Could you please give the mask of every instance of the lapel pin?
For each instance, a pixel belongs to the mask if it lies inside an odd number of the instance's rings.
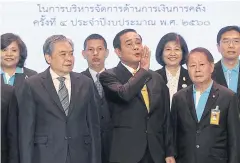
[[[186,88],[188,86],[186,84],[182,84],[182,88]]]
[[[213,98],[215,98],[215,95],[213,95]]]
[[[29,77],[26,75],[25,78],[26,79]]]
[[[183,77],[183,81],[186,81],[186,79],[187,78]]]

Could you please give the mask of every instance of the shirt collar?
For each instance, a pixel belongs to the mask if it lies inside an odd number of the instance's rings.
[[[227,68],[224,64],[222,60],[221,59],[221,64],[223,68],[223,71],[226,72],[229,70],[232,71],[238,72],[239,70],[239,60],[238,62],[234,68],[230,69]]]
[[[89,67],[89,71],[92,76],[95,76],[99,73],[101,73],[106,70],[105,69],[104,67],[100,72],[96,72],[96,71],[90,68]]]
[[[213,81],[211,81],[211,83],[208,87],[202,94],[205,93],[210,93],[213,83]],[[195,85],[193,83],[193,93],[196,93],[197,92],[195,88]]]
[[[138,68],[136,70],[129,66],[128,66],[125,64],[121,62],[122,65],[127,68],[130,73],[133,74],[134,72],[139,70],[140,68],[140,66],[138,66]]]
[[[57,74],[50,68],[50,73],[52,77],[53,80],[58,79],[56,78],[61,77]],[[64,79],[70,80],[70,74],[68,73],[69,74],[62,76],[66,78]]]
[[[16,67],[15,74],[17,73],[20,74],[24,73],[24,72],[23,68],[19,67]],[[1,67],[0,70],[1,74],[4,74],[5,73],[2,69]]]

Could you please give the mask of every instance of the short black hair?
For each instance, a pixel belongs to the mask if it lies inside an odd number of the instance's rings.
[[[16,42],[19,48],[20,52],[19,51],[20,58],[18,63],[17,66],[22,68],[23,66],[24,68],[24,64],[27,57],[27,48],[25,44],[21,38],[17,35],[12,33],[6,33],[1,35],[1,50],[3,50],[9,46],[12,42]]]
[[[189,53],[186,58],[186,62],[188,65],[189,58],[191,54],[196,52],[203,53],[207,58],[207,59],[210,63],[214,63],[214,59],[213,56],[210,51],[205,48],[201,47],[197,47],[197,48],[192,49]]]
[[[87,41],[96,39],[99,40],[103,40],[105,49],[107,49],[107,43],[105,39],[102,35],[98,34],[92,34],[90,35],[85,39],[84,43],[84,47],[83,47],[85,51],[87,46]]]
[[[186,42],[182,36],[176,33],[170,32],[172,33],[168,33],[163,36],[160,40],[158,44],[156,49],[156,53],[155,56],[157,61],[160,65],[165,66],[165,63],[163,59],[163,52],[166,44],[171,41],[175,41],[179,43],[182,51],[182,59],[180,63],[180,65],[181,65],[185,64],[185,60],[186,56],[188,53],[188,47]]]
[[[239,32],[240,35],[240,27],[233,25],[235,26],[226,26],[220,29],[217,35],[217,43],[219,46],[221,38],[223,34],[229,31],[233,31],[231,30]]]
[[[114,49],[119,48],[117,49],[121,49],[121,46],[120,37],[126,33],[130,32],[134,32],[138,34],[139,35],[141,40],[142,40],[141,36],[135,31],[137,30],[131,29],[125,29],[116,34],[115,38],[114,36],[113,45]]]

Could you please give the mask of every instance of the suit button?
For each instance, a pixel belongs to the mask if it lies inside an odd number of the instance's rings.
[[[201,146],[197,145],[196,144],[196,148],[199,148]]]
[[[146,133],[148,133],[147,129],[145,132]]]
[[[202,132],[199,130],[197,130],[196,133],[199,134]]]
[[[63,138],[66,140],[69,138],[66,136]]]
[[[101,116],[101,119],[104,119],[104,116]]]
[[[151,117],[147,116],[147,120],[151,119],[149,118]]]

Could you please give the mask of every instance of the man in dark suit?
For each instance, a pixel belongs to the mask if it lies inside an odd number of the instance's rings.
[[[212,77],[216,82],[230,89],[234,92],[238,94],[238,99],[240,99],[240,74],[239,76],[240,68],[239,64],[240,46],[240,28],[237,26],[226,26],[221,29],[218,33],[217,38],[217,47],[222,56],[222,59],[215,64],[214,73],[213,71]]]
[[[149,49],[142,46],[142,40],[138,33],[133,29],[125,29],[118,33],[114,38],[113,45],[117,54],[121,61],[115,68],[104,71],[100,75],[100,82],[102,83],[111,114],[113,129],[110,156],[110,162],[119,163],[165,163],[165,159],[167,163],[174,163],[175,161],[173,157],[174,153],[172,146],[172,129],[170,123],[169,94],[168,89],[160,75],[153,71],[149,70],[150,54]]]
[[[211,77],[214,67],[214,60],[212,55],[206,48],[196,48],[190,52],[187,58],[187,64],[189,75],[194,84],[181,90],[174,95],[173,98],[171,111],[172,123],[174,127],[174,135],[177,154],[176,163],[239,163],[239,159],[238,156],[240,152],[239,149],[239,128],[240,124],[238,106],[238,102],[236,94],[225,87],[220,85],[213,81]]]
[[[81,74],[72,72],[74,63],[73,48],[73,42],[62,35],[53,35],[46,40],[43,47],[44,56],[47,62],[50,66],[48,69],[41,73],[31,77],[26,80],[23,86],[22,93],[23,97],[19,104],[19,124],[20,146],[20,159],[22,163],[77,163],[81,162],[86,163],[101,163],[101,157],[100,132],[100,127],[94,90],[93,82],[87,77]]]
[[[105,60],[107,57],[109,52],[107,48],[107,44],[105,39],[101,35],[97,34],[91,34],[85,39],[84,44],[84,50],[82,51],[83,57],[87,60],[88,64],[88,68],[84,71],[82,73],[92,79],[95,84],[96,97],[97,97],[99,108],[100,124],[101,132],[101,136],[102,158],[102,163],[108,163],[110,148],[110,134],[111,129],[110,124],[110,115],[104,93],[100,82],[99,81],[99,74],[105,70]]]
[[[17,122],[17,102],[13,87],[2,83],[1,86],[1,162],[4,163],[18,163],[19,161],[18,149]]]

